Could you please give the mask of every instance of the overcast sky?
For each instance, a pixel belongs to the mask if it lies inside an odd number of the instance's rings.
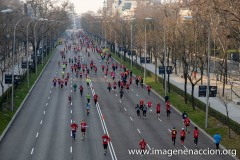
[[[103,1],[105,0],[69,0],[74,4],[75,10],[75,12],[80,13],[84,13],[88,11],[91,11],[96,12],[100,7],[101,9],[103,5]]]

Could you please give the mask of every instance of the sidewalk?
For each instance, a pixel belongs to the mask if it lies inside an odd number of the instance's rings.
[[[228,110],[230,119],[234,120],[235,121],[240,124],[240,105],[235,105],[237,104],[233,101],[235,100],[239,100],[240,102],[240,99],[232,93],[231,95],[231,85],[227,84],[225,87],[225,96],[227,97],[228,101]],[[222,102],[218,97],[210,97],[209,99],[210,107],[216,110],[225,115],[226,115],[226,108]],[[176,86],[183,90],[184,90],[184,80],[185,79],[181,78],[182,73],[175,74],[173,69],[173,74],[170,75],[170,83],[171,83]],[[218,93],[222,93],[222,84],[220,81],[216,81],[216,79],[211,78],[214,77],[213,74],[209,76],[211,77],[210,81],[210,85],[215,85],[217,84],[218,89]],[[204,97],[198,97],[198,94],[199,86],[201,82],[198,82],[194,89],[194,97],[206,104],[206,98]],[[240,83],[239,81],[235,81],[233,85],[233,89],[239,96],[240,94]],[[153,73],[155,73],[155,68],[154,64],[150,63],[146,65],[146,69],[152,72]],[[188,80],[187,87],[187,94],[188,92],[191,96],[191,85],[189,81]],[[203,77],[203,85],[207,85],[207,78],[205,74]],[[140,62],[140,58],[138,56],[137,61],[137,63],[141,65]],[[164,75],[160,75],[158,74],[158,70],[157,68],[157,73],[160,78]],[[130,58],[127,55],[126,58]],[[133,59],[136,59],[134,55]],[[142,66],[144,67],[145,65],[144,63]],[[179,73],[179,69],[177,69],[178,71]]]

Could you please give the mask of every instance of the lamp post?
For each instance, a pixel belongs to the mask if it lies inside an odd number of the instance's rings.
[[[30,18],[31,17],[25,17],[17,21],[14,27],[14,37],[13,46],[12,61],[12,86],[11,101],[12,101],[11,108],[12,112],[14,109],[14,55],[16,51],[16,29],[18,24],[23,20]]]
[[[166,31],[164,26],[164,38],[163,36],[164,44],[164,94],[166,98],[166,89],[167,91],[166,86],[167,88],[166,81],[166,77],[167,73],[166,75],[167,70],[166,63],[167,59],[166,61],[166,35],[165,31]]]
[[[132,18],[131,21],[131,69],[132,71],[133,63],[133,59],[132,48],[133,34],[132,32],[133,28],[133,20],[136,18]]]
[[[36,26],[39,21],[47,21],[47,19],[39,18],[35,24],[34,27],[34,40],[35,52],[34,50],[35,54],[34,52],[35,58],[35,72],[37,76],[37,53],[36,55],[37,49],[36,36]]]
[[[146,79],[146,63],[147,49],[147,38],[146,33],[147,23],[145,23],[145,60],[144,73],[144,83]],[[150,20],[153,18],[145,18],[145,20]]]
[[[31,22],[35,20],[36,19],[32,20],[29,22],[28,21],[27,28],[27,78],[28,90],[30,86],[29,85],[29,59],[28,55],[29,57],[28,50],[28,36],[29,34],[28,29]]]
[[[208,29],[208,48],[207,63],[207,86],[206,101],[206,115],[205,124],[205,128],[209,127],[208,126],[208,118],[209,102],[209,94],[210,78],[210,61],[211,45],[211,41],[210,43],[211,37],[211,29],[209,25],[207,25]]]

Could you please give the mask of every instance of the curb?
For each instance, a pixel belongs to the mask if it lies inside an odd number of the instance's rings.
[[[19,107],[15,113],[5,129],[4,130],[0,136],[0,142],[2,141],[5,136],[7,132],[11,126],[13,122],[22,108],[29,95],[32,91],[36,84],[39,80],[42,75],[43,71],[45,71],[45,69],[48,65],[48,64],[52,58],[56,51],[56,48],[58,47],[56,47],[53,52],[51,56],[48,60],[41,72],[36,80],[32,86],[27,94]]]
[[[214,143],[214,139],[205,131],[201,128],[195,123],[190,119],[191,123],[195,126],[205,135]],[[159,95],[156,91],[152,89],[151,91],[156,95],[162,100],[165,101],[165,99]],[[176,112],[180,114],[180,117],[182,113],[174,106],[172,105],[170,105]],[[219,145],[221,149],[226,149],[227,151],[226,147],[221,144]],[[235,157],[230,155],[229,156],[236,160],[240,160],[235,156]],[[122,64],[114,58],[112,57],[117,63]],[[136,75],[133,74],[133,76],[137,77],[136,76]],[[144,84],[143,82],[144,86],[146,86],[145,82]]]

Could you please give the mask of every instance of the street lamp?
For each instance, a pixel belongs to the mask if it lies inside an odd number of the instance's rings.
[[[36,55],[37,49],[36,37],[36,33],[35,29],[36,31],[36,26],[39,21],[48,21],[48,19],[40,18],[39,18],[35,24],[34,27],[34,40],[35,52],[34,50],[35,54],[34,52],[35,56],[35,72],[37,76],[37,53]]]
[[[28,50],[28,37],[29,33],[28,30],[30,23],[34,21],[36,19],[31,20],[29,23],[28,21],[27,28],[27,78],[28,90],[29,88],[29,58],[28,55],[29,57]]]
[[[132,33],[133,34],[132,32],[133,28],[133,22],[135,19],[136,18],[132,18],[131,20],[131,69],[132,71],[133,63],[133,59],[132,48],[132,44],[133,38],[132,37],[133,37]]]
[[[147,23],[145,23],[145,60],[144,73],[144,83],[146,79],[146,63],[147,49],[147,42],[146,29],[147,25],[146,27]],[[145,18],[145,20],[152,20],[152,18],[147,18],[149,17]]]
[[[14,108],[14,55],[16,51],[16,30],[17,26],[21,21],[32,17],[25,17],[17,21],[14,27],[14,36],[13,47],[12,62],[13,63],[12,66],[12,96],[11,94],[12,98],[11,96],[12,100],[11,109],[13,112]]]
[[[167,73],[166,75],[167,70],[166,63],[167,59],[166,61],[166,32],[165,34],[166,31],[164,26],[164,38],[163,36],[164,44],[164,94],[166,99],[166,89],[167,91],[166,86],[167,88],[166,81],[167,83],[166,78]]]

